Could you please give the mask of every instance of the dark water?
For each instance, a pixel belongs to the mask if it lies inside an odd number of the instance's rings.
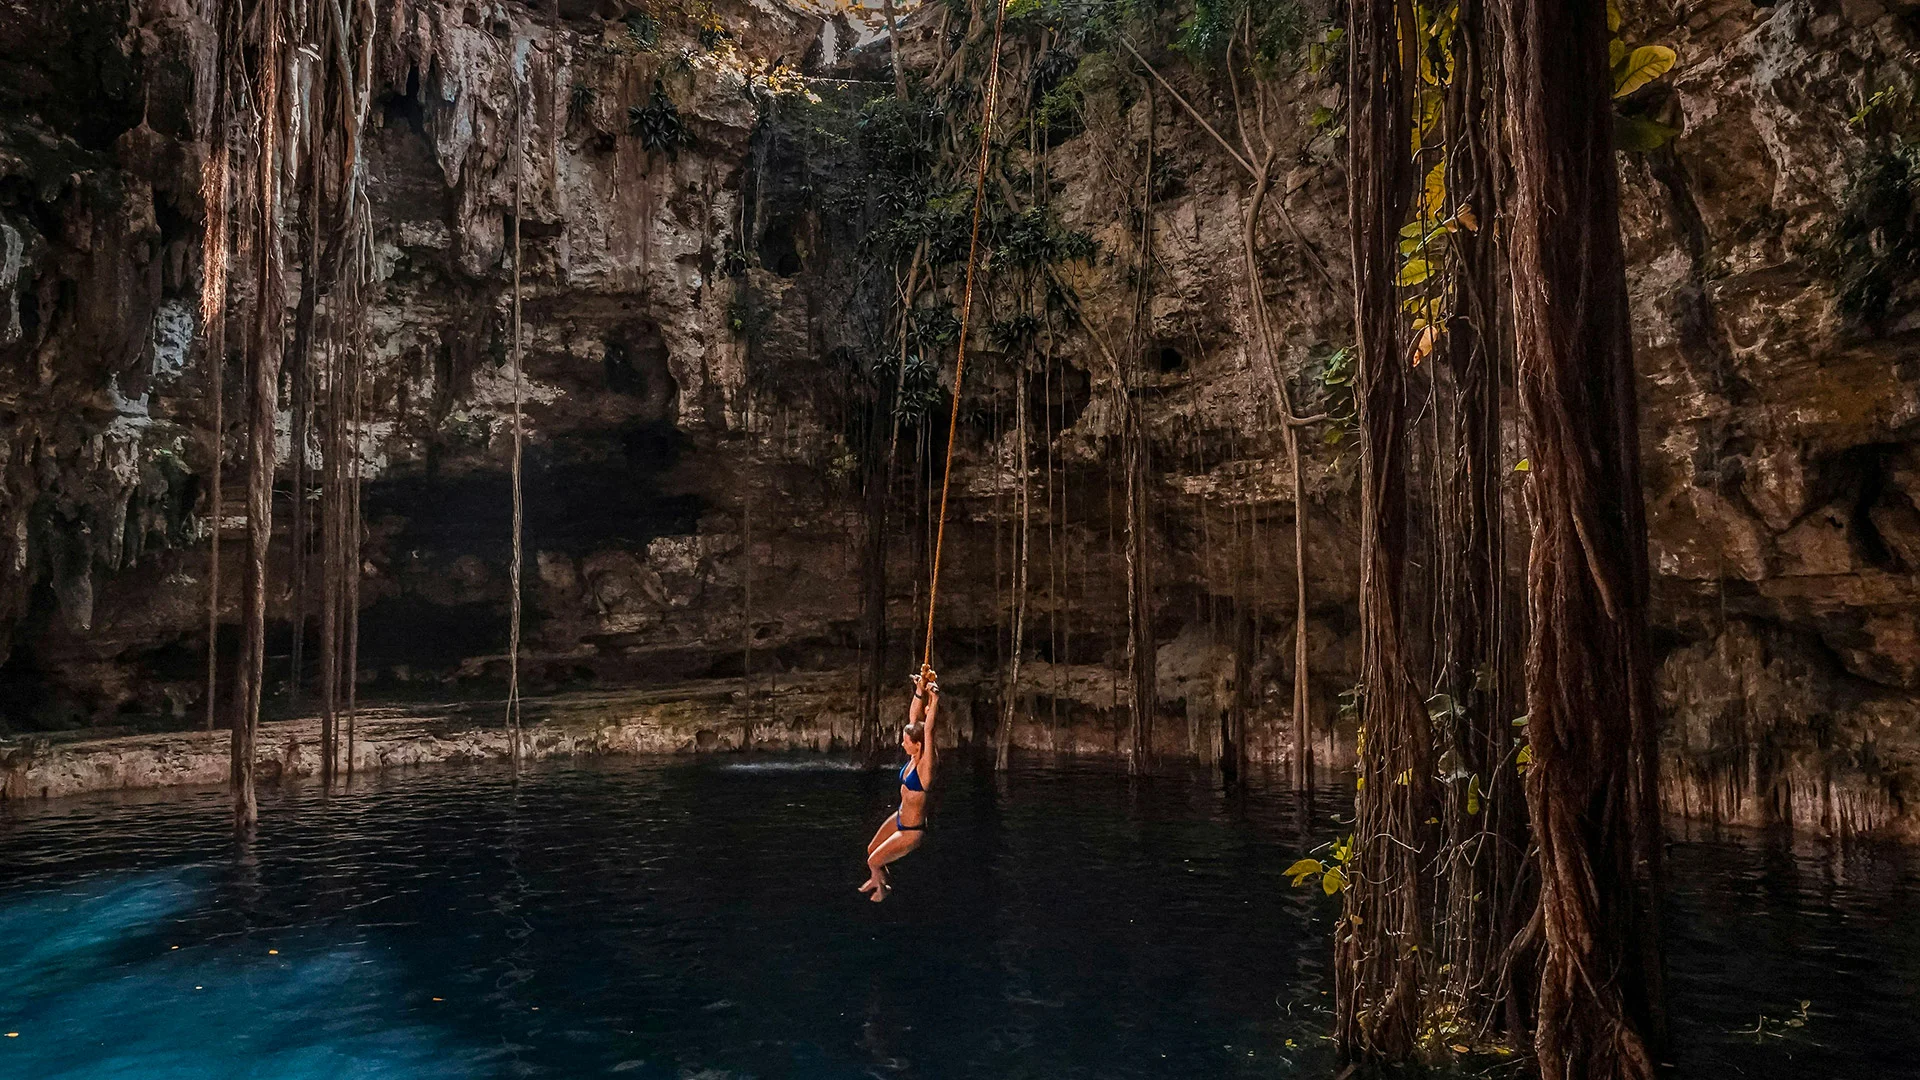
[[[930,845],[900,864],[894,899],[874,906],[855,893],[864,842],[896,791],[891,776],[807,762],[624,762],[538,768],[515,790],[495,768],[387,775],[330,800],[306,790],[267,796],[258,842],[236,852],[218,791],[88,799],[0,810],[0,1035],[0,1078],[630,1077],[711,1080],[757,1077],[1045,1078],[1326,1076],[1327,933],[1335,902],[1289,885],[1279,871],[1331,829],[1347,795],[1328,795],[1310,814],[1284,791],[1229,801],[1197,781],[1127,779],[1099,769],[1020,770],[1004,782],[952,766],[943,778]],[[1920,1076],[1920,869],[1906,853],[1795,848],[1752,838],[1678,844],[1672,855],[1671,974],[1680,1075],[1698,1077]]]

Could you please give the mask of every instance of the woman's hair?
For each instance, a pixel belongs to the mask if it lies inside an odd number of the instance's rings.
[[[905,725],[904,734],[907,739],[915,743],[923,743],[925,734],[924,724],[916,722]]]

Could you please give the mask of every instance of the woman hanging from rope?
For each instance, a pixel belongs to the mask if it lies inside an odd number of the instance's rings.
[[[900,772],[901,800],[898,810],[879,828],[868,848],[869,877],[859,890],[870,893],[872,902],[882,902],[891,890],[885,867],[921,845],[926,829],[926,792],[933,778],[939,692],[931,661],[955,439],[958,431],[966,357],[994,125],[1004,29],[1010,0],[996,0],[997,13],[982,118],[971,227],[956,347],[951,409],[929,583],[925,645],[920,673],[913,677],[914,695],[900,744],[910,759]]]
[[[926,831],[926,793],[932,782],[935,765],[935,729],[940,693],[933,670],[926,668],[913,678],[914,690],[907,723],[901,735],[901,746],[910,760],[900,769],[900,802],[896,812],[882,824],[867,847],[869,876],[858,891],[871,893],[872,902],[883,902],[891,888],[885,867],[920,846]]]

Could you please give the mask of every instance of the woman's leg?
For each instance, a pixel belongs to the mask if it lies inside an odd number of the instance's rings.
[[[898,823],[897,814],[890,814],[876,832],[866,849],[869,858],[890,839],[898,833]],[[874,872],[870,864],[870,877],[858,887],[860,892],[868,892],[876,890],[884,884],[881,874]]]
[[[878,829],[867,847],[867,855],[872,855],[884,842],[898,831],[898,819],[897,814],[889,814]]]
[[[888,864],[903,857],[919,846],[924,837],[924,830],[900,830],[883,842],[869,855],[868,862],[872,880],[878,884],[871,898],[875,903],[883,900],[890,889],[885,869]]]

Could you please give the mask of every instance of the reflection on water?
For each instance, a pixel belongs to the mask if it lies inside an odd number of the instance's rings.
[[[1743,833],[1730,836],[1679,839],[1670,849],[1667,930],[1668,976],[1676,1045],[1689,1074],[1704,1077],[1920,1077],[1920,862],[1912,851],[1875,844],[1843,845]]]
[[[0,1077],[513,1077],[517,1076],[1018,1078],[1326,1075],[1327,942],[1333,902],[1290,887],[1278,871],[1333,829],[1345,792],[1307,808],[1283,791],[1232,800],[1183,778],[1134,781],[1101,769],[1024,769],[1005,779],[955,766],[943,771],[929,846],[900,865],[894,899],[874,906],[855,893],[864,841],[896,795],[892,775],[804,759],[725,763],[622,761],[538,768],[516,789],[497,768],[390,774],[331,800],[304,789],[267,796],[258,841],[236,852],[218,791],[84,799],[0,810],[0,1033]],[[1670,973],[1681,1076],[1915,1075],[1911,1050],[1920,1035],[1920,928],[1905,916],[1920,888],[1906,853],[1797,848],[1752,839],[1680,842],[1672,854]]]

